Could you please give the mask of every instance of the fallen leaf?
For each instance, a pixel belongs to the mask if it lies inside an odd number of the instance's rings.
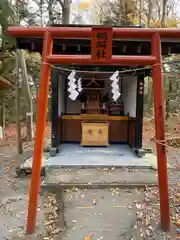
[[[57,228],[53,230],[52,235],[55,235],[63,231],[63,229],[59,228]]]
[[[138,218],[142,219],[141,218],[143,217],[143,213],[141,212],[136,212],[137,219]]]
[[[136,229],[139,227],[136,225],[135,224],[133,228]]]
[[[136,202],[136,208],[141,209],[145,208],[144,207],[144,205],[145,204],[141,203]]]
[[[52,220],[45,222],[44,225],[45,226],[51,225],[56,222],[54,221],[56,220]]]
[[[150,216],[147,215],[145,221],[145,225],[148,226],[150,224],[151,220]]]
[[[96,199],[93,199],[92,204],[95,205],[96,205]]]
[[[152,225],[148,226],[148,229],[152,231],[154,230],[152,226],[150,226]]]
[[[88,236],[84,237],[84,240],[92,240],[92,238],[93,234],[89,234]]]
[[[45,227],[46,231],[48,235],[52,235],[52,230],[53,232],[52,227],[53,226],[49,225]]]

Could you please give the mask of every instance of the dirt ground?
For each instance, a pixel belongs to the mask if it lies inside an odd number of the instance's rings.
[[[7,239],[5,240],[16,239],[26,239],[24,236],[27,216],[28,196],[30,177],[16,178],[15,173],[15,169],[29,157],[32,156],[33,148],[33,143],[27,142],[25,140],[25,127],[22,122],[22,134],[23,138],[24,154],[20,156],[16,154],[16,129],[14,124],[10,125],[6,127],[4,141],[0,141],[0,211],[1,215],[0,222],[0,240]],[[176,168],[168,172],[169,180],[170,204],[172,212],[171,216],[172,220],[176,227],[177,233],[180,229],[180,204],[179,206],[180,198],[180,143],[177,137],[180,132],[180,117],[174,114],[166,124],[167,138],[176,138],[171,147],[168,147],[169,164],[170,163]],[[50,238],[43,238],[47,229],[44,225],[45,218],[47,211],[44,206],[48,199],[53,198],[53,195],[49,193],[49,195],[42,193],[39,198],[38,214],[37,221],[37,233],[34,239],[52,239]],[[145,118],[143,136],[144,147],[155,149],[153,121]],[[159,218],[159,204],[158,191],[157,187],[152,189],[147,189],[147,196],[151,195],[156,199],[156,203],[152,206],[149,214],[154,213],[154,218]],[[46,132],[46,138],[50,138],[50,125],[48,122]],[[156,209],[154,212],[153,208]]]

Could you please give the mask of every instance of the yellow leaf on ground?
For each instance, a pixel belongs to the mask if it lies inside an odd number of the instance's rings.
[[[88,236],[84,237],[84,240],[92,240],[92,238],[93,234],[89,234]]]

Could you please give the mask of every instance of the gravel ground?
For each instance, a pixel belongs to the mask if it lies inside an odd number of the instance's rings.
[[[15,154],[16,148],[13,146],[9,146],[7,147],[0,147],[0,212],[1,216],[0,221],[0,239],[25,239],[24,234],[26,225],[27,213],[28,199],[29,181],[29,177],[21,179],[15,177],[15,171],[16,167],[20,165],[26,159],[32,155],[32,151],[28,151],[22,156],[18,156]],[[41,195],[39,199],[39,206],[37,220],[37,228],[38,230],[35,239],[43,239],[42,235],[44,230],[43,224],[44,222],[44,211],[43,213],[44,205],[44,195]]]
[[[7,240],[14,239],[23,240],[28,238],[24,236],[25,229],[26,225],[28,200],[29,181],[29,177],[24,177],[20,179],[15,177],[15,169],[29,157],[32,156],[32,148],[31,143],[27,148],[26,144],[26,153],[22,156],[17,156],[15,153],[17,148],[13,145],[0,147],[0,212],[1,216],[0,221],[0,240],[6,239]],[[170,200],[172,212],[172,218],[173,222],[179,222],[180,212],[180,208],[179,204],[180,202],[178,197],[180,193],[180,185],[178,185],[180,181],[180,171],[178,170],[178,166],[180,166],[180,150],[174,149],[169,149],[169,163],[177,167],[176,169],[169,170],[168,177],[169,175],[169,184]],[[45,219],[46,217],[46,213],[50,212],[52,218],[52,212],[50,208],[53,208],[51,203],[46,204],[46,208],[44,207],[47,200],[53,203],[57,201],[53,199],[56,196],[48,193],[48,195],[40,194],[39,200],[39,204],[37,220],[37,229],[36,236],[32,239],[54,239],[50,237],[44,238],[44,235],[55,233],[57,233],[62,230],[57,226],[49,227],[49,220]],[[149,208],[145,210],[146,214],[147,222],[150,221],[150,218],[156,218],[158,224],[159,220],[159,210],[158,191],[157,187],[152,189],[147,189],[146,200],[151,199]],[[161,238],[146,238],[147,239],[163,239]],[[170,238],[163,238],[166,239],[179,239],[177,238]],[[53,224],[54,224],[54,220],[50,220]],[[43,225],[45,221],[47,226]],[[179,229],[177,225],[176,230]],[[58,208],[56,205],[56,211]]]
[[[168,152],[168,163],[170,164],[175,168],[171,169],[168,169],[168,175],[169,193],[169,197],[171,212],[171,220],[175,225],[176,237],[170,238],[167,239],[180,239],[180,148],[177,148],[168,146],[167,148]],[[148,189],[147,190],[147,194],[152,199],[151,210],[149,211],[153,211],[156,216],[157,219],[160,219],[159,212],[159,193],[158,188],[152,188]],[[154,142],[150,142],[152,143],[145,146],[149,147],[155,150],[155,146]]]
[[[170,202],[171,210],[171,215],[172,223],[173,221],[176,225],[177,237],[177,239],[180,239],[180,149],[173,148],[169,148],[168,152],[169,158],[169,163],[173,165],[175,168],[168,171],[169,189]]]

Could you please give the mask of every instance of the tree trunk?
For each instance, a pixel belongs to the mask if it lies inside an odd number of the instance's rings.
[[[153,1],[149,0],[148,7],[148,17],[147,24],[149,28],[150,26],[150,24],[152,16],[152,2]]]
[[[170,110],[169,97],[166,101],[166,105],[165,103],[166,107],[166,111],[165,118],[167,121],[170,115],[169,114]]]
[[[166,74],[166,78],[168,85],[168,90],[166,100],[166,111],[165,118],[167,121],[170,115],[170,101],[172,90],[172,82],[171,78],[168,78],[168,74]]]
[[[140,5],[139,10],[139,25],[143,24],[142,23],[142,0],[140,0],[139,5]]]
[[[69,0],[64,0],[62,12],[63,15],[62,24],[69,24],[70,20],[70,7],[71,1]]]
[[[48,20],[49,25],[50,25],[54,24],[53,11],[52,7],[53,3],[52,1],[48,1],[48,10],[49,22]]]
[[[17,136],[17,150],[18,154],[22,154],[23,152],[22,140],[21,135],[20,117],[20,97],[19,80],[19,50],[17,50],[16,55],[16,120]]]
[[[162,12],[161,23],[161,27],[164,28],[166,24],[165,21],[166,23],[165,19],[166,21],[166,10],[167,0],[162,0]]]
[[[19,60],[20,65],[22,72],[23,78],[23,82],[26,90],[28,103],[28,110],[26,115],[27,119],[27,139],[28,141],[32,141],[34,136],[33,127],[33,109],[32,98],[29,86],[28,75],[27,73],[26,62],[25,62],[23,50],[20,50],[19,55],[20,55]]]
[[[3,131],[4,134],[5,124],[5,112],[4,99],[4,95],[3,93],[0,97],[1,101],[0,102],[1,102],[0,111],[1,109],[0,114],[0,126],[2,127]]]

